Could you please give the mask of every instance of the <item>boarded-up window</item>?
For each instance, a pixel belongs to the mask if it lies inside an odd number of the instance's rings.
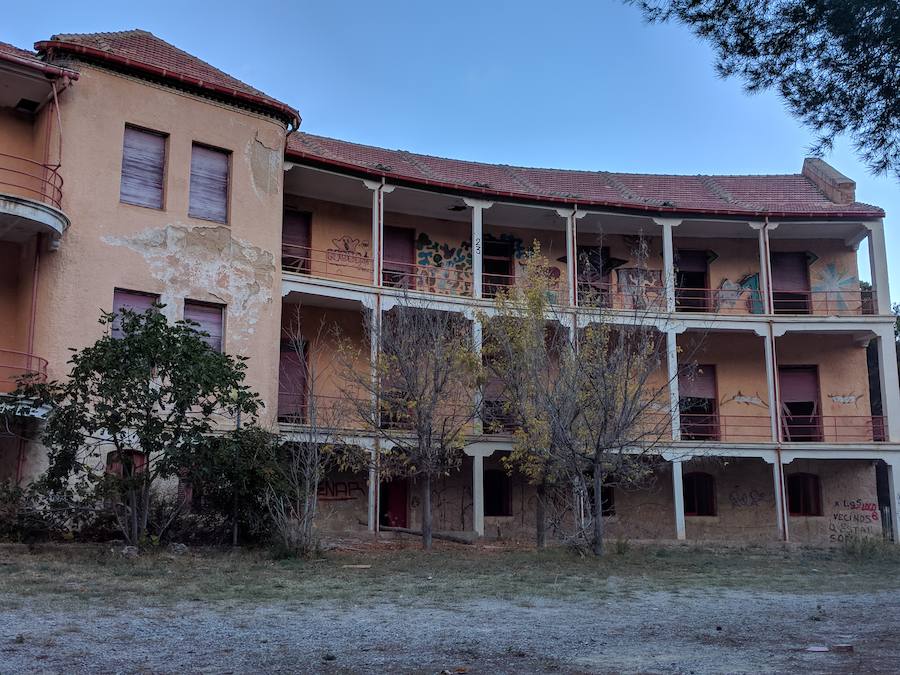
[[[384,272],[384,285],[392,287],[415,288],[415,231],[411,229],[386,226],[384,230],[383,268]]]
[[[199,324],[198,331],[209,334],[202,337],[203,339],[214,351],[223,352],[223,322],[223,305],[185,300],[184,307],[184,319],[192,321]]]
[[[166,136],[159,133],[127,126],[125,128],[120,188],[120,202],[158,209],[163,208],[164,181],[166,148]]]
[[[311,264],[311,213],[287,209],[283,212],[282,241],[282,267],[286,270],[309,275]]]
[[[229,153],[225,151],[194,144],[192,150],[190,185],[190,200],[188,213],[191,217],[223,223],[227,222],[228,212]]]
[[[138,313],[144,313],[159,301],[159,296],[155,294],[119,289],[114,290],[113,312],[117,315],[124,309],[128,309]],[[119,338],[123,337],[120,322],[118,315],[112,324],[112,337]]]

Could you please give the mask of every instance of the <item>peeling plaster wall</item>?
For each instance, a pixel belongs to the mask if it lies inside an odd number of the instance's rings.
[[[248,356],[248,383],[262,395],[269,414],[275,409],[280,325],[280,267],[282,152],[285,130],[282,124],[268,118],[80,63],[80,81],[62,94],[64,210],[73,221],[58,250],[43,255],[39,290],[35,352],[49,359],[51,377],[62,377],[67,371],[68,349],[88,346],[101,335],[100,310],[111,310],[115,287],[160,294],[171,319],[181,318],[184,298],[226,304],[225,351]],[[123,137],[126,123],[168,134],[164,208],[159,210],[119,203]],[[188,217],[191,150],[194,141],[232,152],[229,199],[229,223],[224,225]]]

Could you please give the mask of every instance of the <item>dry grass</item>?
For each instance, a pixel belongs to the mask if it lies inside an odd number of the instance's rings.
[[[900,583],[896,570],[900,557],[895,549],[875,548],[864,552],[845,550],[795,550],[668,548],[630,547],[628,551],[596,560],[555,549],[544,553],[450,547],[427,554],[415,549],[336,552],[308,560],[275,560],[262,551],[193,550],[189,555],[175,556],[159,551],[128,560],[107,547],[61,545],[40,547],[31,552],[21,547],[0,547],[0,609],[17,607],[23,600],[58,603],[98,603],[113,608],[131,605],[166,606],[177,602],[240,603],[285,602],[298,605],[317,603],[372,605],[388,601],[401,605],[447,607],[460,600],[478,598],[512,601],[523,606],[541,599],[607,599],[611,594],[627,598],[631,593],[652,591],[685,592],[695,588],[815,593],[827,588],[846,593],[897,589]]]

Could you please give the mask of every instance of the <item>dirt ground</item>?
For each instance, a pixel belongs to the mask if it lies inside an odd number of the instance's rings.
[[[164,552],[126,559],[108,547],[46,546],[32,551],[16,546],[0,547],[0,673],[240,672],[417,672],[428,673],[617,672],[663,673],[776,672],[900,672],[900,557],[892,550],[845,551],[670,548],[631,548],[598,561],[562,551],[536,552],[446,546],[428,555],[400,541],[393,545],[334,552],[316,560],[273,560],[261,552],[192,551],[180,556]],[[833,650],[840,644],[852,644],[852,653]],[[827,647],[831,651],[806,651],[811,646]]]

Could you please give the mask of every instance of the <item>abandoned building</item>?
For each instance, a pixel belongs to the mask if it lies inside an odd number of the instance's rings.
[[[882,209],[856,201],[855,183],[820,159],[805,159],[800,173],[785,175],[646,175],[489,165],[371,147],[300,132],[297,111],[142,30],[111,33],[56,35],[26,51],[0,42],[0,393],[9,393],[23,372],[64,378],[71,348],[87,347],[101,335],[100,310],[146,307],[160,299],[171,319],[193,318],[208,331],[215,348],[249,357],[248,382],[265,400],[267,418],[288,440],[302,429],[309,400],[333,400],[341,389],[327,373],[310,386],[308,363],[328,364],[327,345],[312,345],[300,356],[284,346],[284,323],[293,315],[310,327],[329,320],[362,342],[364,312],[390,312],[403,292],[475,321],[477,308],[488,309],[498,288],[515,285],[534,240],[559,272],[554,303],[579,326],[591,323],[599,288],[604,320],[615,321],[640,303],[660,302],[654,318],[666,339],[669,373],[677,373],[678,356],[702,334],[696,377],[669,377],[667,460],[651,489],[609,491],[606,510],[610,535],[633,538],[837,543],[864,536],[900,538],[900,399]],[[473,425],[461,470],[435,487],[435,528],[501,538],[531,538],[535,489],[500,463],[513,445],[507,428],[491,433]],[[381,481],[374,468],[368,475],[331,475],[321,486],[323,528],[373,530],[383,526],[416,526],[418,495],[405,480]],[[46,467],[37,433],[30,439],[0,434],[0,478],[27,481]],[[649,243],[648,269],[634,264],[632,243],[639,236]],[[859,280],[857,251],[867,251],[871,283]],[[377,445],[360,429],[346,429],[360,444]],[[589,273],[577,262],[587,257],[599,262]]]

